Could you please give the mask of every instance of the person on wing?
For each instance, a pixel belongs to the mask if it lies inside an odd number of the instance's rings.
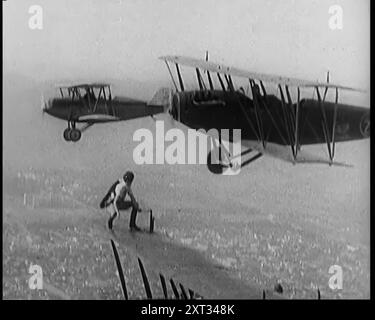
[[[129,226],[131,231],[138,231],[142,230],[136,225],[136,220],[137,212],[141,210],[133,194],[131,187],[132,183],[134,179],[134,175],[132,171],[127,171],[122,178],[115,182],[111,187],[103,199],[100,204],[100,208],[104,208],[110,206],[112,207],[112,212],[108,221],[108,226],[111,231],[113,227],[113,220],[120,216],[119,208],[125,207],[127,209],[131,206],[132,208]],[[125,201],[126,194],[130,196],[130,206],[127,206],[129,202],[127,204]]]

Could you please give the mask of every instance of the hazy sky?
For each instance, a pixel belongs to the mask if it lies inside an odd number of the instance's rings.
[[[209,50],[211,60],[255,71],[301,77],[313,80],[325,80],[325,71],[330,70],[332,82],[369,89],[370,33],[370,0],[243,0],[239,1],[209,0],[178,1],[174,0],[104,0],[31,0],[9,0],[3,3],[4,66],[6,71],[14,71],[40,79],[51,78],[133,78],[139,80],[152,80],[167,79],[168,73],[164,64],[157,57],[168,54],[178,54],[204,58],[205,50]],[[43,30],[31,30],[27,24],[31,15],[28,11],[30,6],[36,4],[43,8]],[[340,5],[343,10],[343,30],[331,30],[328,25],[330,5]]]

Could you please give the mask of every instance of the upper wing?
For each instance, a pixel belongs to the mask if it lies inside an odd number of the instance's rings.
[[[313,81],[305,80],[301,79],[269,74],[259,73],[244,70],[220,64],[199,59],[181,56],[163,56],[158,58],[160,59],[169,62],[191,67],[198,68],[212,72],[224,74],[251,79],[254,79],[266,82],[298,87],[319,87],[336,88],[344,90],[359,91],[363,91],[363,90],[356,88],[344,86],[338,84]]]

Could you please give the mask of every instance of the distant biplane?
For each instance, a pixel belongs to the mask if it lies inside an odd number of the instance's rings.
[[[109,84],[99,83],[83,84],[68,86],[58,86],[61,97],[52,99],[48,101],[42,101],[42,111],[47,113],[57,118],[67,121],[68,125],[63,134],[65,140],[76,142],[81,138],[81,132],[96,123],[102,123],[114,121],[127,120],[163,112],[164,108],[158,101],[158,97],[162,94],[162,91],[158,91],[149,103],[142,101],[125,97],[112,97],[111,88]],[[76,128],[76,123],[86,123],[86,126],[80,129]]]

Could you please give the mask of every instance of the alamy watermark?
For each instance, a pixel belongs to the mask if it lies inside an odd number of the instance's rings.
[[[151,130],[143,128],[136,130],[133,135],[133,141],[140,143],[133,149],[133,159],[135,163],[139,165],[148,164],[207,164],[208,153],[210,151],[209,164],[227,164],[227,169],[222,173],[225,175],[234,175],[239,173],[241,166],[241,129],[221,129],[220,132],[216,129],[211,129],[207,131],[202,129],[196,130],[188,128],[187,137],[184,131],[178,128],[172,128],[166,131],[164,127],[164,121],[157,120],[156,123],[155,138]]]
[[[28,269],[29,274],[33,274],[29,277],[28,284],[30,289],[33,290],[42,290],[43,288],[43,274],[41,266],[37,265],[30,265],[29,270]]]
[[[343,289],[343,270],[341,266],[337,265],[331,265],[328,271],[330,275],[331,273],[332,275],[329,279],[328,284],[329,288],[333,290],[339,290]]]
[[[333,5],[329,7],[328,12],[328,13],[330,16],[328,20],[328,25],[331,30],[342,30],[343,28],[343,8],[339,5]]]
[[[43,8],[39,5],[33,5],[29,7],[28,13],[31,15],[28,21],[28,25],[31,30],[42,30],[43,28]]]

